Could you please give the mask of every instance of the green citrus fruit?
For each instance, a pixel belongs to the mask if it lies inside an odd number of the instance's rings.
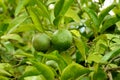
[[[69,48],[71,46],[72,42],[72,35],[69,31],[65,29],[63,29],[55,31],[52,37],[52,43],[55,48],[59,50],[65,50]]]
[[[33,38],[32,42],[33,46],[34,47],[36,51],[44,51],[48,50],[48,49],[50,46],[50,40],[49,36],[44,33],[40,33],[42,34],[36,34]]]

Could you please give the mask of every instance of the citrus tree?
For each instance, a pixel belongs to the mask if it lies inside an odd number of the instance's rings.
[[[103,5],[106,0],[100,0],[96,1],[92,0],[0,0],[0,80],[119,80],[120,78],[120,1],[115,0],[112,4],[103,9]],[[115,13],[110,15],[110,12]]]

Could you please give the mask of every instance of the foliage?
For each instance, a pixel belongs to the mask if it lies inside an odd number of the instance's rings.
[[[102,10],[104,0],[99,0],[97,3],[92,0],[0,0],[0,80],[119,80],[120,76],[120,37],[120,2],[116,0],[110,5]],[[38,40],[34,42],[37,47],[42,48],[47,47],[44,51],[40,49],[36,50],[35,46],[33,44],[34,36],[39,34],[40,38],[37,37]],[[56,32],[62,30],[60,29],[64,29],[68,32],[60,32],[59,35],[55,36]],[[53,44],[57,42],[55,38],[61,42],[67,39],[66,43]],[[48,44],[47,46],[43,46],[44,42],[46,45],[46,41]],[[40,34],[45,34],[41,38]],[[111,11],[115,15],[110,14]],[[65,47],[68,43],[67,48]],[[45,37],[47,34],[47,38]],[[59,49],[62,47],[63,49]]]

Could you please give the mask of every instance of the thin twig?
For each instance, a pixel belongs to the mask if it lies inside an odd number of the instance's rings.
[[[81,5],[79,4],[78,0],[76,0],[77,3],[80,10],[82,11]]]
[[[119,55],[115,57],[110,60],[106,65],[106,66],[104,70],[107,71],[108,69],[108,64],[109,64],[113,61],[119,58],[120,58],[120,55]]]
[[[109,80],[113,80],[111,72],[108,72],[108,74]]]
[[[120,70],[120,66],[119,66],[115,68],[109,68],[105,71],[109,72],[107,71],[113,71]]]

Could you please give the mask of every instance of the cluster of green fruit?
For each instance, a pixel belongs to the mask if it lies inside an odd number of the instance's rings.
[[[63,51],[68,49],[71,45],[73,40],[72,35],[70,31],[66,29],[60,29],[62,30],[58,30],[54,32],[51,38],[47,35],[48,34],[42,33],[36,34],[33,38],[32,42],[33,46],[34,47],[36,51],[47,51],[50,47],[52,43],[53,48],[55,48],[55,49]]]

